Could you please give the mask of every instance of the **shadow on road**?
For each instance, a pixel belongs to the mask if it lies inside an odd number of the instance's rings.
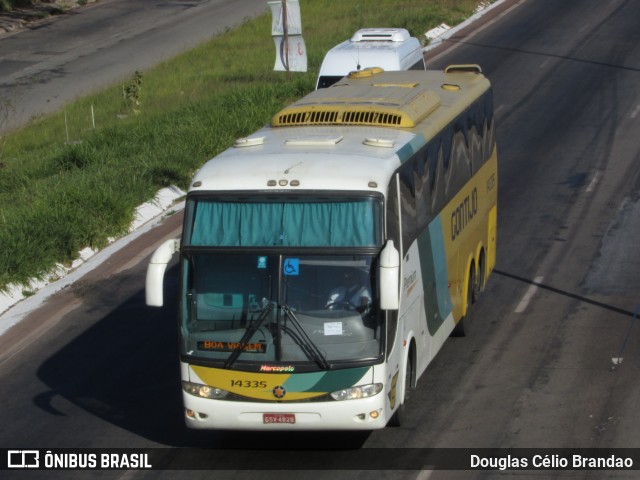
[[[165,308],[146,307],[143,289],[138,291],[90,328],[72,340],[43,363],[36,374],[51,389],[36,396],[33,401],[36,406],[52,415],[63,415],[52,405],[52,399],[59,395],[96,416],[151,442],[148,447],[196,447],[200,448],[301,450],[314,449],[349,449],[361,447],[369,435],[360,433],[313,432],[304,433],[193,431],[186,428],[183,419],[178,352],[177,310],[178,268],[173,266],[167,273],[165,283]],[[118,287],[111,278],[91,286],[90,293],[83,299],[87,308],[99,308],[110,301],[109,296]],[[137,438],[135,444],[141,444]]]

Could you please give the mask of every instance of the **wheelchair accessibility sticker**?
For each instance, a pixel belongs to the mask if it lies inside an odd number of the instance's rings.
[[[295,276],[299,275],[299,258],[288,258],[284,260],[283,267],[283,274],[291,276]]]

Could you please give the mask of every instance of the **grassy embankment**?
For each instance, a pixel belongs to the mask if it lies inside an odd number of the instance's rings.
[[[30,278],[43,276],[58,263],[70,263],[85,246],[102,248],[110,239],[126,232],[136,206],[150,199],[159,188],[174,184],[186,189],[191,175],[207,160],[231,145],[234,139],[247,135],[264,125],[278,109],[312,90],[317,72],[325,52],[360,28],[383,26],[406,27],[415,37],[443,22],[453,26],[471,15],[478,0],[357,0],[346,2],[335,0],[301,0],[303,32],[308,52],[309,72],[291,74],[288,82],[284,73],[272,71],[275,51],[270,35],[270,16],[265,15],[228,32],[193,50],[142,74],[140,85],[136,85],[135,78],[67,106],[66,111],[35,121],[26,128],[0,139],[0,290],[12,283],[25,283]],[[0,98],[0,120],[12,110],[12,99]],[[92,107],[95,115],[95,129],[91,117]]]
[[[90,0],[0,0],[0,13],[18,13],[20,17],[26,20],[34,20],[52,15],[64,13],[65,9],[71,8],[87,4]]]

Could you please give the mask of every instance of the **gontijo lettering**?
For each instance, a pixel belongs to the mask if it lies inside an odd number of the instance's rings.
[[[456,239],[468,224],[469,224],[476,214],[478,210],[478,197],[477,188],[473,188],[471,195],[467,195],[452,213],[451,220],[451,229],[452,241]]]

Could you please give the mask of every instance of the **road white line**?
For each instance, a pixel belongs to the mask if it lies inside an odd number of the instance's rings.
[[[138,476],[139,472],[135,470],[128,470],[117,478],[117,480],[132,480]]]
[[[544,277],[539,276],[534,279],[532,286],[531,284],[530,286],[513,313],[521,313],[525,311],[532,298],[538,290],[538,285],[543,281]]]
[[[543,69],[551,60],[552,58],[550,57],[548,57],[539,65],[539,69]]]
[[[431,476],[433,474],[433,470],[421,470],[417,476],[415,480],[428,480]]]
[[[596,173],[589,184],[586,189],[586,193],[590,193],[594,191],[595,187],[599,181],[602,175],[602,171],[597,171]]]
[[[632,113],[630,117],[631,119],[635,119],[640,113],[640,104],[638,105],[637,105],[635,109]]]

